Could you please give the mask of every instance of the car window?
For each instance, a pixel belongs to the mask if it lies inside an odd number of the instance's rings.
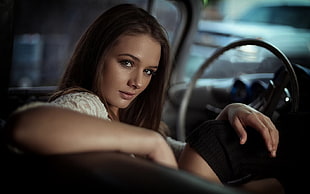
[[[264,48],[253,45],[248,45],[239,47],[229,50],[224,53],[210,64],[205,70],[201,77],[202,78],[222,78],[237,77],[244,74],[263,73],[273,73],[278,70],[281,66],[281,62],[271,52]],[[188,64],[186,69],[188,77],[192,77],[193,75],[198,69],[209,57],[203,54],[204,48],[199,48],[202,46],[193,45],[191,51],[192,53],[188,60]]]
[[[210,15],[202,14],[195,37],[190,47],[190,51],[186,63],[184,70],[185,79],[183,81],[187,82],[199,68],[217,49],[227,45],[232,42],[242,39],[249,38],[259,39],[271,43],[279,49],[295,64],[300,64],[304,66],[310,66],[310,53],[309,49],[310,41],[310,8],[309,4],[277,3],[271,2],[260,4],[253,1],[252,4],[248,2],[249,6],[239,11],[244,13],[237,17],[229,19],[222,11],[223,4],[227,4],[227,9],[232,10],[234,7],[227,2],[231,1],[221,1],[221,3],[208,3],[204,10]],[[281,65],[274,55],[267,50],[256,46],[248,46],[232,50],[224,55],[213,63],[210,66],[202,76],[204,78],[234,77],[237,75],[248,73],[274,73]]]
[[[296,28],[309,29],[310,29],[310,6],[262,6],[250,10],[245,13],[239,18],[236,19],[237,21],[254,22],[270,23],[271,24],[286,25],[291,26]]]
[[[173,45],[174,41],[176,41],[178,31],[180,30],[181,25],[181,11],[177,4],[175,4],[170,1],[156,0],[158,1],[154,1],[154,4],[152,8],[152,13],[165,28],[166,32],[167,31],[170,43]]]
[[[133,3],[138,5],[147,10],[151,10],[153,15],[161,22],[166,29],[169,35],[169,39],[172,45],[176,41],[177,35],[181,30],[182,26],[180,17],[181,13],[177,5],[170,1],[158,0],[154,1],[140,0],[120,0],[114,1],[86,0],[63,0],[59,1],[51,0],[29,0],[25,1],[21,0],[15,0],[14,29],[14,39],[10,87],[26,87],[49,86],[56,86],[64,70],[65,65],[74,49],[75,44],[82,33],[93,20],[106,9],[120,3]]]

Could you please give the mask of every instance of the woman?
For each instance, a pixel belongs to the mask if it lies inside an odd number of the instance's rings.
[[[49,103],[34,103],[21,108],[13,115],[9,123],[13,146],[24,152],[34,152],[43,154],[68,153],[90,151],[116,151],[123,152],[135,157],[144,157],[163,165],[174,168],[182,168],[216,182],[220,182],[217,176],[203,159],[196,152],[183,142],[179,142],[167,137],[161,123],[161,118],[171,66],[168,41],[164,30],[154,17],[142,9],[130,4],[122,4],[109,9],[96,19],[82,36],[78,43],[59,86],[59,90],[52,96]],[[230,104],[223,110],[217,119],[229,120],[239,136],[241,145],[247,141],[247,135],[243,127],[251,126],[260,132],[272,157],[275,157],[278,143],[278,131],[268,117],[253,109],[243,104]],[[203,174],[197,173],[199,168],[203,168]],[[197,168],[193,169],[189,168],[194,163]]]

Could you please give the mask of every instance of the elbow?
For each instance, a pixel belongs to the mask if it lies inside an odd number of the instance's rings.
[[[15,147],[19,148],[24,149],[24,147],[27,147],[27,142],[29,142],[29,137],[30,133],[28,131],[31,127],[31,121],[27,121],[29,116],[27,111],[23,111],[21,112],[17,112],[12,114],[9,118],[6,124],[4,132],[4,136],[6,141],[6,144]]]

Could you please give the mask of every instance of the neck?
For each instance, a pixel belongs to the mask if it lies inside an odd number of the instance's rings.
[[[111,106],[109,106],[109,110],[108,113],[109,111],[109,116],[111,120],[119,120],[119,108]]]

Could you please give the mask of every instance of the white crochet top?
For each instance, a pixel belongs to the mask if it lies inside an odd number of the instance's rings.
[[[51,103],[64,108],[68,108],[72,110],[76,111],[100,118],[109,120],[107,111],[104,105],[100,100],[99,97],[93,94],[86,92],[78,92],[76,93],[70,93],[59,97],[53,101]]]

